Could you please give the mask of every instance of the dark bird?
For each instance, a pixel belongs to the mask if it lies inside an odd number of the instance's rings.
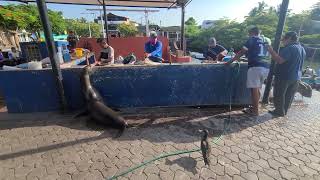
[[[209,143],[208,138],[209,133],[208,130],[203,130],[201,131],[203,134],[201,138],[201,146],[200,144],[201,148],[202,154],[205,165],[211,166],[210,165],[210,158],[211,148]]]

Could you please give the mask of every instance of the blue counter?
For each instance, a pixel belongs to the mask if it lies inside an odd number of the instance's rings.
[[[105,103],[112,107],[119,108],[142,107],[160,107],[187,106],[216,105],[227,105],[230,101],[230,92],[232,92],[232,104],[245,105],[250,103],[250,95],[249,90],[245,87],[246,83],[247,64],[241,64],[239,76],[235,78],[236,73],[234,67],[217,64],[186,64],[184,65],[137,66],[107,67],[95,67],[91,79],[93,86],[97,88],[103,96]],[[0,90],[4,96],[9,113],[43,112],[46,111],[55,111],[59,109],[59,98],[56,90],[54,78],[51,69],[45,69],[41,70],[0,71]],[[63,80],[67,102],[70,109],[75,110],[84,107],[84,100],[81,93],[79,76],[82,70],[81,68],[62,69]],[[233,79],[233,89],[231,85],[231,79]]]

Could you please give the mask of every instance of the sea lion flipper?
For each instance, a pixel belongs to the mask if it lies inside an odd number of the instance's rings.
[[[86,116],[90,113],[89,112],[86,108],[86,110],[84,110],[77,114],[73,117],[74,119],[77,118],[84,116]]]
[[[126,128],[122,128],[124,129],[119,129],[119,130],[115,137],[113,138],[117,138],[121,137],[124,132]]]
[[[121,135],[122,137],[122,135],[126,129],[127,127],[128,129],[128,125],[126,121],[125,124],[125,125],[121,130],[120,128],[117,134],[115,137],[115,138],[119,138]]]

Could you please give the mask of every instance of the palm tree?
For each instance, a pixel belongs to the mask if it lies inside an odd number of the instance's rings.
[[[263,14],[265,12],[265,8],[269,7],[268,6],[264,1],[260,2],[259,2],[257,7],[253,8],[249,13],[249,16],[255,16]]]
[[[320,2],[316,3],[315,5],[313,5],[311,13],[311,19],[313,20],[320,21]]]

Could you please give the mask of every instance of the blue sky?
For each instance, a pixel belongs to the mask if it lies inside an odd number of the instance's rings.
[[[226,17],[237,20],[238,21],[242,21],[244,16],[246,16],[250,10],[258,4],[261,0],[226,0],[222,1],[214,0],[193,0],[188,6],[186,10],[186,18],[190,17],[194,17],[199,25],[204,20],[214,20]],[[161,20],[161,24],[166,26],[175,25],[179,25],[181,16],[180,9],[175,10],[175,9],[168,10],[166,9],[160,9],[160,12],[152,13],[149,16],[149,21],[159,24]],[[93,20],[93,15],[81,14],[86,12],[86,8],[97,8],[93,6],[65,5],[51,4],[47,6],[52,10],[62,11],[66,18],[75,18],[84,17],[89,20]],[[289,9],[292,9],[292,11],[298,13],[302,11],[307,9],[320,0],[290,0]],[[144,14],[140,13],[128,12],[112,12],[118,15],[129,17],[130,19],[139,23],[144,22]],[[271,6],[276,6],[281,3],[281,0],[265,0],[265,2]],[[0,4],[9,4],[4,2],[0,2]]]

